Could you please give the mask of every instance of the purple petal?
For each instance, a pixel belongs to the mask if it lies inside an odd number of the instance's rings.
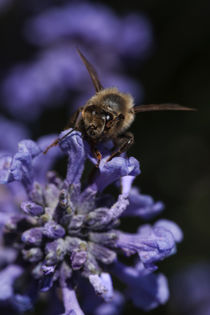
[[[119,218],[127,208],[129,204],[129,202],[126,196],[127,195],[119,195],[118,198],[117,202],[109,209],[109,215],[113,221]]]
[[[83,226],[83,224],[85,216],[83,215],[74,215],[72,218],[70,223],[68,227],[70,233],[78,233],[79,231]]]
[[[151,219],[155,216],[159,214],[164,209],[164,205],[162,202],[158,201],[159,202],[154,202],[153,198],[147,195],[140,194],[138,189],[136,188],[132,188],[129,195],[129,201],[130,203],[126,210],[125,215],[126,216],[134,216],[139,217],[146,220]]]
[[[104,207],[105,208],[98,208],[88,214],[85,219],[85,224],[93,230],[99,230],[103,229],[112,222],[114,222],[120,217],[127,207],[129,203],[127,197],[123,195],[119,195],[118,198],[117,202],[109,209]]]
[[[181,242],[183,239],[183,233],[182,231],[176,223],[172,221],[164,219],[161,219],[156,222],[154,226],[156,227],[160,227],[164,228],[172,233],[173,236],[176,242]]]
[[[42,240],[43,236],[43,228],[39,227],[35,227],[37,228],[32,228],[28,230],[27,230],[22,234],[21,238],[24,243],[37,246],[41,245]]]
[[[128,196],[130,193],[130,189],[131,191],[132,184],[135,178],[135,176],[131,176],[127,175],[129,176],[125,176],[121,178],[122,194]]]
[[[139,234],[132,234],[119,232],[118,235],[117,247],[119,247],[124,251],[126,255],[131,255],[135,253],[138,253],[141,260],[148,269],[155,270],[158,268],[154,264],[159,261],[164,259],[164,258],[173,254],[176,248],[175,245],[175,241],[173,236],[170,231],[166,230],[165,228],[157,227],[152,227],[149,225],[143,225],[139,230]]]
[[[94,242],[97,243],[111,247],[112,247],[116,244],[117,238],[117,233],[114,231],[110,231],[108,232],[100,233],[94,232],[90,232],[89,235],[89,240]]]
[[[47,244],[45,248],[46,258],[45,256],[45,261],[48,266],[50,266],[54,265],[60,261],[62,261],[63,260],[66,253],[66,250],[65,241],[61,238],[58,239],[52,242],[47,243]]]
[[[29,214],[33,216],[38,216],[43,214],[44,212],[44,211],[43,207],[33,202],[29,201],[25,201],[21,203],[21,209],[27,214]]]
[[[10,182],[11,181],[12,181],[10,170],[12,162],[12,156],[8,154],[1,154],[0,157],[0,184],[5,184]]]
[[[18,143],[18,151],[21,153],[26,153],[31,156],[32,159],[36,157],[41,153],[41,149],[39,147],[34,141],[30,140],[23,140]]]
[[[43,189],[42,187],[38,182],[34,181],[32,185],[31,189],[29,193],[29,196],[30,198],[33,202],[41,205],[42,203],[44,206],[44,202]]]
[[[60,268],[60,283],[62,287],[64,285],[65,287],[66,283],[65,282],[69,279],[71,278],[72,274],[72,270],[68,263],[63,261]]]
[[[68,154],[69,159],[68,164],[67,174],[66,178],[69,184],[69,185],[74,184],[76,184],[75,185],[80,183],[80,179],[83,172],[85,159],[86,158],[86,154],[83,141],[81,135],[81,133],[79,132],[74,131],[63,139],[62,138],[66,135],[72,130],[70,129],[63,131],[59,136],[60,142],[60,146],[63,151]]]
[[[82,273],[82,274],[85,278],[89,278],[89,276],[95,274],[99,274],[101,272],[101,268],[100,268],[98,263],[96,259],[93,255],[89,254],[85,263],[84,266]]]
[[[89,213],[95,206],[95,201],[97,193],[97,191],[92,187],[89,186],[81,192],[80,191],[79,187],[77,187],[77,193],[75,193],[75,188],[72,195],[72,192],[71,194],[71,198],[72,202],[80,209],[78,209],[79,213],[84,214]]]
[[[97,315],[119,315],[123,312],[122,311],[125,301],[125,297],[120,292],[116,291],[114,291],[111,300],[107,301],[104,301],[100,296],[96,296],[96,295],[93,288],[88,282],[82,280],[81,285],[83,294],[82,299],[84,308],[87,314],[92,315],[92,314]]]
[[[53,219],[57,222],[63,225],[68,226],[70,221],[72,217],[73,209],[74,211],[74,206],[72,202],[69,197],[69,193],[67,189],[65,188],[61,190],[58,190],[58,194],[57,193],[52,194],[52,200],[49,204],[50,208],[54,209],[55,207],[55,210],[53,214]],[[55,197],[57,195],[59,196],[56,198],[54,204],[52,201],[53,201],[53,197]]]
[[[34,167],[35,179],[39,181],[40,182],[46,182],[46,175],[49,170],[50,172],[52,168],[57,159],[63,154],[58,146],[51,148],[47,153],[48,154],[40,154],[38,158],[34,160],[34,164],[33,165]],[[37,143],[43,152],[56,138],[56,135],[48,135],[42,137],[38,139]]]
[[[110,223],[111,219],[110,215],[109,214],[109,209],[107,208],[98,208],[95,210],[90,212],[86,217],[84,222],[87,227],[92,230],[99,230],[103,229]]]
[[[55,185],[50,183],[45,186],[44,197],[45,201],[45,205],[49,208],[52,209],[56,208],[56,207],[60,198],[60,201],[61,201],[62,192],[64,191],[60,191],[58,187]],[[60,202],[59,203],[60,206]]]
[[[67,236],[65,239],[65,247],[68,253],[70,253],[70,254],[74,251],[80,249],[80,250],[83,249],[87,249],[87,245],[86,241],[85,241],[81,239],[80,238]]]
[[[71,265],[73,270],[78,270],[82,268],[85,263],[87,259],[87,251],[83,250],[77,250],[73,251],[73,252],[71,256]]]
[[[85,223],[90,229],[90,226],[92,230],[103,230],[108,224],[109,226],[112,221],[114,223],[121,215],[125,210],[127,207],[129,203],[125,195],[119,195],[117,202],[109,209],[104,207],[105,208],[98,208],[88,214],[85,219]]]
[[[33,159],[38,156],[41,152],[41,151],[37,144],[31,140],[22,140],[18,145],[18,153],[15,154],[13,158],[10,170],[12,180],[16,181],[20,181],[24,184],[27,189],[30,189],[34,178],[33,167]]]
[[[57,224],[53,221],[49,221],[51,222],[48,222],[44,225],[43,234],[48,237],[52,239],[62,238],[65,234],[65,230],[64,229],[61,225]]]
[[[7,267],[0,272],[0,301],[3,301],[12,297],[13,295],[13,285],[16,279],[17,278],[21,275],[23,271],[22,268],[16,265],[11,265]]]
[[[142,246],[141,250],[138,251],[138,253],[142,262],[143,262],[146,267],[154,269],[155,267],[154,263],[158,262],[158,261],[162,260],[168,256],[173,255],[176,250],[176,245],[175,240],[171,232],[162,227],[157,227],[154,225],[153,229],[150,225],[143,225],[139,230],[138,232],[143,246]]]
[[[110,275],[107,273],[101,273],[100,275],[94,274],[96,275],[91,275],[89,276],[89,280],[93,287],[97,295],[102,297],[105,301],[110,301],[108,300],[112,299],[113,293],[112,281]]]
[[[42,263],[40,267],[42,273],[39,278],[39,290],[42,292],[46,292],[50,290],[53,286],[54,281],[56,280],[55,273],[56,266],[53,265],[51,266],[46,265]],[[39,266],[38,264],[37,267]]]
[[[73,288],[68,285],[67,284],[65,280],[61,278],[60,280],[61,290],[62,288],[63,301],[65,309],[65,315],[74,315],[72,314],[80,315],[84,315],[84,314],[78,302],[75,291],[74,292]]]
[[[36,262],[40,261],[43,257],[43,254],[41,249],[39,248],[31,248],[28,250],[22,250],[22,252],[24,259],[29,261],[32,262]]]
[[[136,159],[132,157],[128,158],[118,157],[113,158],[110,162],[107,162],[108,155],[102,158],[99,168],[100,173],[96,177],[92,186],[96,191],[102,191],[110,184],[114,182],[120,178],[127,175],[134,176],[140,174],[139,163]],[[92,157],[90,157],[93,161]]]
[[[124,305],[124,299],[123,295],[119,292],[115,291],[111,300],[105,303],[104,302],[99,304],[99,306],[97,306],[94,312],[94,315],[118,315],[122,313],[123,303]]]
[[[41,264],[43,265],[41,267],[45,275],[52,275],[55,271],[56,266],[55,265],[51,265],[49,266],[45,264]]]
[[[138,281],[134,281],[132,286],[128,288],[127,293],[129,295],[133,302],[135,306],[147,311],[151,310],[162,304],[166,303],[169,297],[169,293],[168,284],[166,277],[162,274],[151,274],[149,275],[142,278],[142,279]]]
[[[115,252],[101,245],[90,242],[89,243],[89,250],[92,255],[99,261],[105,264],[109,264],[113,263],[116,259],[116,257],[117,257]]]
[[[131,298],[134,304],[138,307],[146,311],[150,310],[156,307],[161,304],[163,304],[167,302],[169,296],[168,285],[167,281],[164,275],[144,272],[144,268],[139,268],[138,263],[135,268],[126,266],[121,263],[116,263],[113,267],[112,271],[119,279],[127,285],[126,295]]]

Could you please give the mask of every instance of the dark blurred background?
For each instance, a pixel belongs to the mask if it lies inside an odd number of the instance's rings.
[[[203,0],[198,1],[194,0],[175,1],[161,0],[142,0],[137,3],[133,1],[115,1],[110,3],[116,14],[122,15],[129,11],[142,13],[150,20],[153,31],[153,47],[146,61],[132,69],[129,74],[141,82],[144,89],[144,104],[169,102],[197,108],[198,112],[189,112],[147,113],[139,115],[131,129],[135,135],[136,142],[130,153],[140,160],[142,173],[136,181],[143,193],[150,194],[157,200],[165,201],[166,209],[162,216],[178,223],[184,232],[184,240],[178,247],[177,254],[161,263],[160,270],[168,276],[170,285],[170,279],[183,268],[195,262],[202,261],[210,261],[210,230],[209,226],[210,218],[210,149],[209,145],[210,127],[209,119],[210,109],[210,2]],[[0,23],[0,42],[1,78],[3,78],[10,64],[29,59],[35,52],[35,48],[23,41],[20,30],[22,21],[28,14],[33,14],[28,10],[15,9],[15,4],[2,15]],[[38,123],[39,127],[33,125],[32,136],[35,138],[47,132],[57,133],[65,125],[66,112],[61,109],[54,110],[43,113]],[[172,309],[169,303],[153,311],[150,314],[180,314]],[[134,309],[129,303],[124,314],[141,314],[141,311]],[[8,115],[3,109],[4,115]],[[109,0],[104,3],[109,4]]]
[[[145,89],[145,103],[173,102],[188,106],[198,108],[198,113],[154,113],[142,115],[136,122],[133,129],[138,139],[134,154],[139,154],[142,166],[142,175],[138,180],[143,192],[149,192],[157,198],[161,198],[166,204],[165,216],[172,219],[180,225],[184,232],[184,240],[178,249],[178,254],[162,264],[162,267],[168,275],[170,285],[170,277],[183,268],[197,261],[210,260],[209,244],[210,238],[209,222],[210,218],[210,148],[209,144],[210,128],[210,23],[209,15],[210,11],[210,2],[205,0],[199,1],[150,1],[140,1],[137,9],[145,12],[152,22],[155,41],[154,53],[139,72],[139,76]],[[155,314],[170,314],[174,311],[167,305],[153,312]]]
[[[210,235],[209,223],[210,217],[210,120],[210,2],[204,0],[200,1],[188,0],[181,1],[153,0],[143,0],[135,4],[131,2],[123,5],[123,10],[132,9],[143,11],[149,18],[153,26],[155,46],[152,55],[136,75],[141,81],[145,90],[145,103],[151,103],[172,102],[196,108],[199,112],[193,113],[147,113],[138,118],[132,128],[136,136],[136,143],[131,152],[140,158],[142,171],[141,176],[136,180],[143,192],[151,193],[156,198],[164,201],[166,206],[164,216],[173,220],[179,224],[184,232],[184,240],[179,246],[177,254],[161,264],[161,268],[169,277],[169,286],[171,277],[184,268],[198,261],[210,261],[210,253],[209,249]],[[150,313],[152,314],[180,314],[167,305]],[[119,1],[117,1],[116,9],[120,7]]]

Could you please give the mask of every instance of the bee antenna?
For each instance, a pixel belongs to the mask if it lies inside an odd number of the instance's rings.
[[[154,111],[195,111],[198,109],[182,106],[178,104],[173,104],[167,103],[165,104],[154,104],[146,105],[134,106],[133,109],[135,113],[143,112]]]
[[[92,64],[91,64],[81,51],[78,47],[76,49],[89,74],[96,91],[97,92],[98,92],[104,89],[99,79],[96,71]]]

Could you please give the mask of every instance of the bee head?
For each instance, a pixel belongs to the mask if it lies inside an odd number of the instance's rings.
[[[98,105],[89,105],[84,109],[83,114],[83,120],[86,132],[88,136],[94,140],[98,139],[102,135],[107,124],[109,122],[113,119],[113,114],[106,111],[105,111]]]

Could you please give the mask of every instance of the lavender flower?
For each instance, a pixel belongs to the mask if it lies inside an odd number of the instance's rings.
[[[159,220],[153,225],[146,224],[141,226],[136,233],[123,232],[120,228],[120,218],[124,215],[129,215],[129,210],[134,215],[147,218],[161,210],[162,203],[156,203],[150,198],[146,196],[139,196],[136,190],[134,199],[130,193],[133,180],[140,173],[138,161],[134,158],[116,157],[107,163],[107,158],[110,153],[106,146],[101,149],[103,156],[99,169],[93,167],[93,171],[88,177],[86,181],[81,180],[87,159],[95,163],[88,144],[82,138],[80,132],[75,131],[63,139],[68,130],[60,134],[60,148],[68,157],[66,179],[62,180],[53,170],[45,174],[40,169],[52,168],[53,161],[61,154],[59,148],[55,148],[50,151],[51,156],[42,154],[42,148],[52,140],[46,137],[39,141],[40,145],[30,140],[24,140],[19,143],[18,151],[15,155],[5,154],[0,155],[0,183],[10,186],[13,181],[21,182],[27,194],[27,198],[20,203],[20,210],[13,213],[3,225],[1,254],[0,301],[13,304],[14,309],[22,311],[31,308],[38,295],[38,291],[45,292],[59,287],[62,294],[64,314],[117,314],[120,310],[125,298],[130,298],[137,307],[148,310],[166,302],[168,295],[167,279],[161,274],[153,272],[158,269],[157,263],[175,252],[177,242],[181,241],[182,233],[175,223],[165,220]],[[104,192],[105,188],[121,179],[122,191],[116,199]],[[125,284],[127,290],[124,296],[113,288],[111,274]],[[120,262],[122,255],[129,257],[134,255],[136,262],[134,266]],[[80,292],[81,300],[77,299],[75,287]],[[93,290],[96,295],[93,299]]]
[[[150,25],[145,17],[132,13],[120,18],[114,14],[112,10],[105,6],[95,4],[75,2],[69,5],[50,8],[27,21],[24,27],[25,39],[38,46],[38,52],[33,60],[20,64],[15,65],[4,79],[1,90],[4,107],[12,115],[20,120],[32,121],[38,118],[42,111],[49,107],[60,105],[66,99],[74,99],[74,107],[70,106],[70,112],[74,111],[76,105],[81,106],[81,94],[83,103],[91,96],[93,90],[88,81],[87,74],[76,52],[75,46],[79,46],[94,62],[96,68],[100,70],[101,77],[105,86],[117,86],[120,90],[132,93],[138,101],[142,100],[143,92],[140,83],[124,74],[123,70],[125,58],[133,61],[138,62],[146,57],[151,46],[152,34]],[[130,61],[130,67],[134,63]]]

